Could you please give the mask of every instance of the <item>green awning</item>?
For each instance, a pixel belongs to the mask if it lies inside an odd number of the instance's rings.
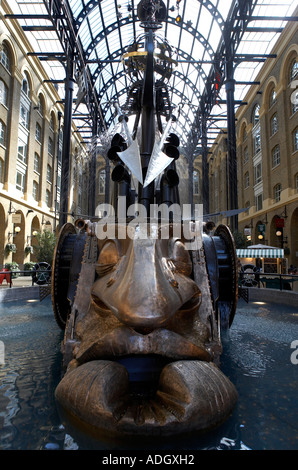
[[[284,250],[280,248],[261,248],[263,249],[257,248],[247,248],[245,249],[237,249],[236,251],[238,258],[283,258],[284,256]]]

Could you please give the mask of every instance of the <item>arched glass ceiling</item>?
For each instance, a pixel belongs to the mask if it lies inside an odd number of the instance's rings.
[[[164,0],[167,10],[167,18],[158,31],[158,35],[166,38],[173,49],[173,59],[178,62],[168,84],[171,104],[176,105],[184,103],[176,130],[185,146],[189,140],[189,132],[196,132],[198,110],[200,105],[202,95],[211,92],[212,69],[217,62],[222,62],[223,58],[217,56],[226,33],[231,34],[242,27],[238,17],[232,18],[231,13],[240,4],[251,7],[252,21],[248,22],[235,51],[241,59],[235,68],[236,89],[235,94],[236,103],[242,100],[263,64],[263,60],[251,61],[247,57],[270,53],[285,24],[284,18],[293,15],[297,0],[215,0]],[[116,120],[111,102],[118,101],[122,107],[126,101],[128,88],[131,82],[124,69],[121,59],[127,48],[138,36],[144,33],[137,15],[138,0],[42,0],[9,0],[12,13],[22,15],[19,19],[35,52],[62,53],[66,46],[59,41],[59,35],[52,26],[51,18],[46,19],[36,15],[47,15],[54,4],[60,6],[66,19],[69,34],[78,38],[83,56],[83,63],[92,84],[92,93],[96,95],[100,109],[101,128],[107,130],[115,125]],[[215,137],[214,131],[226,126],[225,89],[221,87],[217,103],[210,111],[210,123],[215,115],[217,120],[209,126],[208,144],[211,145]],[[65,70],[61,62],[48,56],[44,66],[50,78],[56,80],[64,80]],[[64,85],[60,82],[59,89],[62,99],[64,95]],[[79,62],[78,68],[82,68],[82,56]],[[181,22],[175,21],[178,15]]]

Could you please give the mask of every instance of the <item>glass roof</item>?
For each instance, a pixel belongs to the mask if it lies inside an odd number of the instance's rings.
[[[238,0],[163,0],[167,11],[166,19],[156,33],[166,39],[172,48],[172,58],[175,62],[174,70],[168,82],[170,101],[173,106],[182,105],[175,131],[180,137],[182,145],[188,146],[190,132],[196,132],[196,119],[202,96],[211,86],[211,72],[216,62],[223,63],[223,58],[218,56],[223,39],[229,30],[231,35],[239,25],[238,18],[232,18],[232,13],[238,5]],[[125,105],[127,98],[127,91],[131,84],[130,78],[121,59],[129,46],[145,32],[137,15],[138,0],[54,0],[53,3],[63,8],[64,15],[73,34],[79,41],[79,50],[83,51],[83,65],[91,78],[92,93],[96,95],[100,109],[101,131],[113,129],[117,122],[112,102],[118,102],[121,108]],[[235,97],[236,103],[244,99],[250,85],[242,82],[253,82],[263,64],[263,61],[249,61],[246,55],[260,55],[270,53],[286,23],[283,18],[292,16],[297,5],[297,0],[246,0],[246,7],[251,6],[251,19],[236,46],[236,54],[243,56],[235,69],[236,88]],[[32,17],[24,16],[19,19],[35,52],[62,53],[64,49],[50,19],[39,18],[35,15],[47,15],[50,7],[48,0],[10,0],[10,7],[13,14],[32,15]],[[217,101],[210,111],[210,122],[208,138],[208,145],[212,145],[218,129],[226,126],[225,86],[220,86]],[[65,70],[62,62],[48,58],[42,63],[50,79],[63,80],[65,76]],[[64,96],[64,83],[59,83],[58,88],[62,100]],[[75,114],[86,111],[86,105],[80,105]],[[76,64],[76,73],[82,68],[82,60]],[[152,0],[156,5],[160,5],[161,0]],[[211,119],[216,115],[216,121]],[[199,141],[195,144],[200,147]]]

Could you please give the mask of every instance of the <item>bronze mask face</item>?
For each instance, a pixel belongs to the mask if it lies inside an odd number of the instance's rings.
[[[113,433],[125,434],[164,435],[211,427],[223,420],[234,406],[237,394],[233,386],[216,366],[221,352],[221,345],[214,317],[207,278],[198,279],[206,270],[204,254],[200,251],[199,270],[195,276],[192,255],[186,248],[184,237],[176,238],[172,232],[166,240],[161,237],[143,239],[133,238],[120,239],[116,238],[104,240],[88,237],[86,243],[97,244],[98,255],[93,263],[83,263],[76,294],[66,330],[64,342],[64,350],[68,369],[56,392],[58,400],[64,408],[81,420],[98,429],[107,429]],[[82,303],[79,296],[88,295],[82,288],[84,281],[84,269],[87,265],[95,270],[95,281],[89,288],[89,302]]]

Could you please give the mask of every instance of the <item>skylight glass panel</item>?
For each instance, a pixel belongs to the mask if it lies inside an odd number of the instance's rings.
[[[75,17],[77,17],[82,10],[83,8],[83,4],[81,0],[69,0],[69,4],[72,11]]]
[[[120,19],[120,9],[115,10],[115,2],[114,2],[110,0],[102,0],[100,4],[101,9],[105,24],[107,26],[114,23],[119,19]]]
[[[180,132],[188,132],[195,117],[200,98],[206,87],[212,67],[211,61],[222,39],[223,22],[227,19],[232,7],[237,5],[236,0],[181,0],[178,10],[176,1],[168,2],[164,3],[175,9],[168,12],[170,21],[163,23],[157,34],[163,37],[165,34],[173,50],[173,58],[179,61],[176,70],[169,83],[173,105],[182,101],[186,104],[181,119]],[[62,0],[69,6],[74,18],[81,18],[78,36],[89,60],[104,60],[109,58],[117,60],[109,64],[89,64],[88,67],[99,94],[104,84],[109,83],[108,88],[103,91],[106,101],[117,94],[122,103],[126,101],[129,79],[118,74],[123,67],[119,61],[126,48],[144,31],[137,16],[137,7],[139,0],[130,3],[111,0]],[[297,0],[257,0],[253,15],[255,17],[265,16],[265,20],[260,18],[249,23],[248,27],[284,27],[286,23],[281,19],[272,22],[271,17],[292,15],[297,4]],[[279,37],[279,33],[267,31],[262,32],[245,32],[237,49],[237,54],[250,54],[255,55],[272,53],[272,49]],[[52,52],[63,50],[56,31],[26,31],[27,36],[33,51]],[[10,0],[9,5],[14,13],[33,14],[47,14],[43,0]],[[247,62],[239,63],[235,69],[235,80],[240,81],[254,81],[264,62]],[[60,61],[42,61],[43,67],[51,79],[65,79],[65,69]],[[34,26],[52,25],[50,21],[35,18],[19,20],[21,25]],[[236,84],[235,99],[244,99],[249,87]],[[214,115],[219,111],[224,115],[226,111],[225,105],[221,104],[220,108],[216,106],[210,111]],[[107,106],[104,118],[110,120],[112,111]],[[178,11],[182,18],[182,22],[178,25],[175,21]],[[224,85],[219,95],[222,100],[226,99]],[[64,94],[64,85],[60,85],[58,93]],[[128,9],[129,4],[134,5],[134,12]],[[100,67],[104,68],[98,77]],[[198,62],[193,65],[192,60]],[[132,23],[134,17],[136,22]]]

